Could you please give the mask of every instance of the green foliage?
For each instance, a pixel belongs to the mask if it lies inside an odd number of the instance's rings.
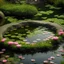
[[[0,6],[4,4],[5,4],[5,0],[0,0]]]
[[[61,64],[64,64],[64,61],[61,61]]]
[[[47,0],[50,2],[55,4],[56,5],[60,4],[64,4],[64,0]]]
[[[8,24],[9,23],[14,22],[18,22],[19,20],[13,17],[8,16],[6,17],[5,18],[5,22],[6,20],[5,25],[7,21]]]
[[[38,20],[39,18],[43,19],[47,19],[47,17],[41,17],[44,15],[48,15],[53,14],[54,11],[50,10],[46,11],[39,11],[35,16]]]
[[[23,4],[24,5],[14,4],[7,4],[2,6],[1,5],[0,10],[2,10],[5,14],[6,15],[14,16],[19,17],[23,18],[22,17],[24,18],[25,16],[27,18],[32,17],[38,12],[36,8],[37,7],[35,7],[31,5]]]

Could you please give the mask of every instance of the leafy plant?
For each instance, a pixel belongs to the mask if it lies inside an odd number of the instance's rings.
[[[61,64],[64,64],[64,61],[61,61]]]
[[[32,17],[38,12],[36,7],[34,6],[25,4],[21,5],[15,4],[17,5],[13,4],[8,4],[1,6],[0,9],[1,10],[3,11],[5,15],[7,15],[14,16],[19,18],[19,17],[23,18],[21,17],[25,18],[23,17],[29,18],[30,17],[31,18]]]

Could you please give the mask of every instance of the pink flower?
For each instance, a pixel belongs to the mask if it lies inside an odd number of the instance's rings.
[[[64,50],[62,49],[60,49],[59,52],[64,52]]]
[[[64,35],[64,32],[58,32],[58,35]]]
[[[12,44],[17,45],[18,45],[18,42],[15,42]]]
[[[58,32],[58,35],[64,35],[64,32],[61,28]]]
[[[5,59],[1,61],[4,63],[6,63],[8,61]]]
[[[0,52],[0,54],[3,54],[5,52]]]
[[[22,59],[22,56],[18,56],[18,58]]]
[[[53,59],[49,58],[47,59],[50,61]]]
[[[55,59],[55,57],[53,56],[49,57],[52,59]]]
[[[6,49],[2,49],[3,52],[7,50]]]
[[[56,36],[51,38],[54,40],[58,40],[60,38]]]
[[[10,41],[8,43],[9,45],[13,45],[14,42]]]
[[[22,46],[19,44],[17,44],[16,47],[19,48]]]
[[[6,38],[4,38],[0,41],[2,42],[5,42]]]

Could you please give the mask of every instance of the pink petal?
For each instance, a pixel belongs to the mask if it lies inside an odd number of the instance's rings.
[[[18,42],[15,42],[12,44],[17,45],[18,45]]]
[[[22,46],[19,44],[17,44],[16,47],[19,48]]]
[[[60,38],[56,36],[51,38],[54,40],[58,40]]]
[[[8,62],[7,61],[6,59],[1,61],[4,63]]]
[[[2,42],[5,42],[6,38],[4,38],[0,41]]]
[[[22,56],[18,56],[18,58],[22,59]]]
[[[14,42],[10,41],[7,43],[10,45],[14,44]]]
[[[3,52],[7,50],[6,49],[2,49]]]

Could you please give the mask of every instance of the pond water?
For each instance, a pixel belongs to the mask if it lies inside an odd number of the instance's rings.
[[[5,64],[43,64],[43,61],[46,60],[52,56],[56,58],[52,60],[54,63],[55,64],[61,64],[61,61],[64,61],[64,56],[60,55],[63,54],[64,54],[64,52],[60,52],[61,49],[63,49],[64,44],[61,44],[58,48],[57,50],[45,52],[41,52],[31,53],[30,52],[22,53],[23,52],[19,53],[10,52],[8,51],[4,52],[4,54],[0,55],[0,63],[1,61],[1,60],[5,59],[6,54],[7,55],[11,56],[7,59],[8,61],[9,62]],[[32,62],[31,59],[35,59],[35,62]],[[19,56],[23,57],[23,59],[19,59]],[[57,56],[58,53],[60,56]],[[2,64],[2,63],[1,62],[1,64]]]
[[[29,42],[36,42],[43,41],[49,37],[54,35],[51,33],[53,32],[43,31],[43,33],[39,33],[36,35],[32,35],[32,37],[26,37],[26,40]]]
[[[55,57],[52,61],[55,63],[53,64],[61,64],[61,61],[64,61],[64,57],[60,54],[63,54],[64,56],[64,51],[62,52],[58,51],[62,49],[64,50],[63,46],[64,48],[64,44],[61,44],[55,51],[55,49],[51,51],[39,52],[34,52],[36,51],[31,52],[30,53],[28,49],[28,52],[22,53],[24,52],[19,52],[21,53],[17,52],[15,53],[13,50],[12,52],[9,50],[7,48],[5,52],[1,54],[2,49],[1,48],[0,55],[0,64],[3,64],[2,60],[6,60],[4,59],[9,60],[4,64],[43,64],[43,61],[48,60],[48,58],[52,57],[50,56]],[[49,37],[55,35],[46,28],[41,26],[37,27],[34,28],[32,25],[32,28],[29,28],[29,26],[24,26],[22,27],[21,25],[21,29],[19,26],[16,30],[16,28],[12,30],[8,31],[5,32],[3,37],[9,38],[10,40],[17,41],[23,41],[32,43],[33,42],[37,42],[42,41],[48,38]],[[31,59],[35,59],[34,63],[33,61],[32,63]],[[59,56],[56,55],[59,54]],[[7,57],[8,56],[10,57]]]
[[[54,35],[51,31],[48,30],[48,28],[40,26],[36,27],[25,26],[21,26],[23,27],[16,28],[12,30],[8,31],[5,32],[3,36],[3,37],[8,38],[11,40],[16,41],[23,41],[32,43],[41,41],[45,40],[50,37]]]
[[[17,63],[20,64],[20,63],[29,64],[43,64],[43,61],[46,60],[52,56],[56,57],[55,58],[55,59],[51,61],[56,62],[53,64],[61,64],[59,63],[63,60],[64,61],[63,55],[62,57],[61,54],[63,53],[59,52],[60,48],[61,50],[63,45],[61,45],[58,49],[53,51],[49,51],[45,53],[44,51],[42,54],[42,52],[31,54],[26,54],[24,55],[20,54],[21,55],[26,58],[24,59],[26,60],[21,60]],[[35,62],[31,62],[31,59],[35,59]],[[57,54],[60,54],[59,58],[58,56],[57,58]],[[19,54],[15,54],[15,56],[18,56]]]

